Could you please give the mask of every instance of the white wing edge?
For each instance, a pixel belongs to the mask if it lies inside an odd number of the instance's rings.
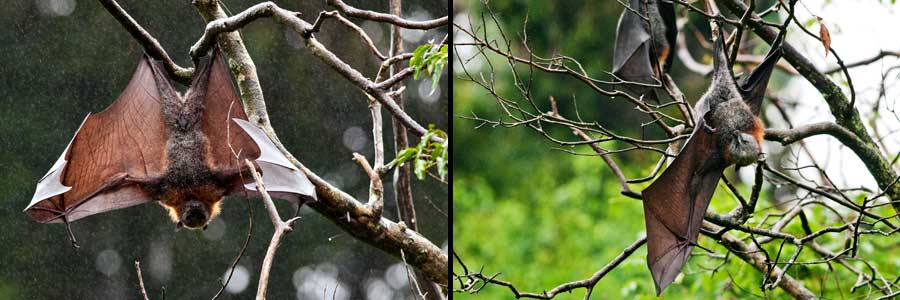
[[[71,187],[63,185],[61,175],[67,163],[66,157],[76,136],[91,115],[89,113],[84,119],[62,154],[49,170],[39,181],[34,195],[30,203],[23,211],[26,211],[41,201],[50,197],[64,193],[71,189]]]

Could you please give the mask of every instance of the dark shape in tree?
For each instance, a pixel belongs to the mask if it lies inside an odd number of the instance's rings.
[[[678,34],[673,4],[669,1],[659,0],[629,0],[629,8],[625,8],[618,22],[616,34],[616,41],[613,58],[613,73],[622,79],[632,82],[647,84],[657,84],[662,72],[668,72],[673,60],[672,50]],[[649,88],[638,86],[633,86],[629,88],[649,99],[658,99],[654,92]],[[639,13],[648,19],[638,16],[635,12]]]

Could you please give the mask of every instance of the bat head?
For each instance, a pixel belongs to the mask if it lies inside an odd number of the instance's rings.
[[[221,194],[204,192],[202,188],[200,192],[180,192],[172,193],[160,202],[167,210],[172,221],[176,223],[176,229],[186,228],[189,229],[205,229],[208,223],[218,215],[220,211]]]
[[[754,163],[757,159],[761,151],[759,142],[753,134],[742,132],[734,132],[731,141],[726,146],[725,152],[726,160],[735,164],[738,166],[745,166]]]
[[[204,227],[210,218],[211,210],[206,204],[198,200],[190,200],[183,203],[180,208],[180,221],[176,224],[180,224],[186,227],[192,229]]]

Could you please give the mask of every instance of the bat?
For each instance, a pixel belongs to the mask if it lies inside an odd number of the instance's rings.
[[[625,8],[621,15],[617,26],[616,39],[613,56],[613,74],[624,80],[644,84],[657,84],[662,72],[668,72],[673,60],[672,51],[677,35],[677,29],[673,4],[668,0],[629,0],[629,7]],[[628,87],[633,91],[650,99],[659,99],[649,87],[637,85]],[[646,20],[634,12],[639,13],[647,18]]]
[[[162,205],[178,228],[202,229],[219,213],[222,197],[232,195],[259,195],[255,190],[256,184],[243,161],[250,158],[261,173],[264,182],[271,196],[302,203],[316,200],[315,189],[307,177],[282,154],[260,128],[248,121],[227,69],[216,47],[208,57],[199,63],[186,93],[182,95],[175,90],[161,62],[143,55],[125,90],[104,112],[87,115],[63,153],[38,183],[33,198],[24,211],[32,219],[41,223],[65,223],[72,243],[77,246],[68,223],[92,215],[154,201]]]
[[[763,62],[748,75],[741,78],[740,85],[736,81],[727,61],[723,36],[719,30],[714,46],[714,66],[711,85],[695,106],[696,124],[689,139],[679,154],[661,176],[642,192],[648,247],[648,263],[658,295],[672,282],[681,271],[697,241],[704,214],[724,169],[731,165],[742,166],[753,164],[761,152],[761,143],[763,135],[763,125],[758,116],[764,93],[775,64],[781,56],[781,47],[784,31],[779,35]]]

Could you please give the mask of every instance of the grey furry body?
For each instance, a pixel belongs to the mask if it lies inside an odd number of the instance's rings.
[[[710,131],[715,136],[717,144],[722,153],[728,153],[732,161],[740,167],[754,163],[761,152],[759,145],[751,134],[745,133],[753,129],[756,117],[741,96],[734,84],[722,83],[717,84],[714,82],[698,103],[696,110],[702,114],[705,129]],[[730,71],[727,76],[731,77]]]
[[[155,195],[158,199],[163,192],[172,189],[188,189],[216,182],[216,178],[204,162],[204,156],[207,140],[201,129],[201,119],[203,111],[203,97],[205,97],[205,86],[199,86],[188,92],[189,98],[182,98],[180,94],[172,88],[167,79],[160,76],[156,78],[161,97],[162,106],[168,138],[166,145],[166,153],[169,163],[166,173],[162,177],[151,189],[155,191]],[[194,82],[206,82],[205,77]]]

